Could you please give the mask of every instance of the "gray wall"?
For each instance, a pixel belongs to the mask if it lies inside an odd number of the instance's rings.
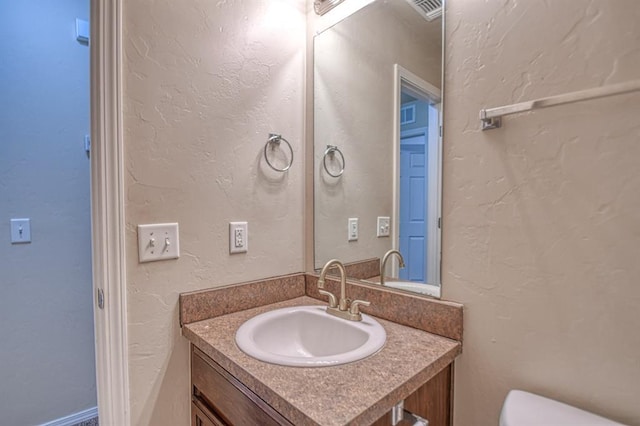
[[[90,209],[89,162],[83,150],[83,137],[89,130],[89,48],[75,41],[75,18],[89,19],[88,0],[29,1],[0,1],[0,172],[0,325],[0,425],[31,425],[56,419],[96,405],[90,245]],[[11,245],[9,222],[12,217],[31,217],[32,244]]]

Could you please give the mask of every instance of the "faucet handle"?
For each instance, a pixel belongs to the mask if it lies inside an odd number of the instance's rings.
[[[349,311],[351,315],[357,316],[361,317],[360,312],[359,305],[366,306],[370,306],[372,302],[360,300],[353,300],[350,305]]]
[[[319,288],[318,291],[321,295],[324,295],[329,297],[329,307],[331,308],[335,308],[339,305],[338,304],[337,300],[334,294],[328,291]]]

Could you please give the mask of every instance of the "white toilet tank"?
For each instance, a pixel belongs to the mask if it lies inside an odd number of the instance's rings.
[[[518,390],[511,390],[505,399],[500,418],[500,426],[625,426],[620,423],[615,422],[588,412],[563,403],[534,394]]]

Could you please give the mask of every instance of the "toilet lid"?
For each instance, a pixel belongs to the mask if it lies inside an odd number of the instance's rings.
[[[500,418],[500,426],[625,426],[621,424],[560,402],[527,392],[516,390],[511,390],[507,396],[504,403]]]

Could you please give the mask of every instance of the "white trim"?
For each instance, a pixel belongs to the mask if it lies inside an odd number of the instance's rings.
[[[421,136],[425,138],[426,140],[428,137],[428,127],[418,127],[420,128],[415,128],[403,131],[401,131],[400,135],[400,139],[402,139],[410,137],[417,137]],[[426,142],[425,145],[426,147]],[[410,145],[412,144],[407,144]],[[420,144],[415,144],[418,145]]]
[[[104,309],[99,308],[96,303],[94,310],[96,351],[97,394],[100,422],[104,426],[126,426],[130,425],[127,350],[127,338],[124,231],[125,227],[123,189],[122,56],[121,27],[122,0],[91,0],[91,134],[92,140],[91,173],[93,286],[96,296],[100,289],[104,292]]]
[[[427,175],[429,189],[427,199],[427,269],[427,274],[425,278],[427,283],[440,285],[440,253],[441,231],[438,225],[438,219],[440,216],[440,202],[442,189],[441,176],[441,170],[442,168],[440,128],[439,126],[441,113],[440,108],[440,104],[429,105],[427,147],[428,156]],[[436,110],[436,114],[432,114],[432,110]],[[434,192],[433,188],[437,188]]]
[[[414,97],[420,99],[424,99],[425,92],[433,103],[440,103],[441,99],[441,91],[435,86],[408,70],[398,64],[394,64],[394,75],[396,78],[396,84],[401,85],[404,80],[405,87],[409,89],[408,92]],[[415,92],[410,89],[414,88]]]
[[[394,64],[394,77],[393,84],[394,88],[393,107],[393,146],[392,161],[393,177],[392,200],[391,234],[392,248],[399,251],[399,232],[400,204],[399,200],[400,196],[400,183],[399,179],[400,167],[400,153],[401,131],[400,115],[402,88],[400,72],[401,68],[398,64]],[[398,266],[394,256],[392,260],[392,276],[398,276]]]
[[[398,64],[394,64],[394,95],[393,124],[394,128],[393,141],[393,210],[391,238],[394,249],[399,249],[399,220],[400,204],[399,200],[400,190],[400,149],[401,135],[400,114],[402,87],[408,88],[412,95],[419,99],[424,99],[425,95],[433,103],[438,105],[441,101],[441,92],[438,88],[402,67]],[[436,192],[430,191],[431,200],[437,200],[435,208],[426,210],[432,215],[428,219],[431,223],[441,215],[441,203],[442,189],[441,184],[442,162],[442,137],[438,135],[437,156],[438,161],[435,168],[430,159],[429,168],[429,179],[437,179]],[[427,250],[434,250],[432,255],[427,255],[427,263],[429,268],[435,268],[434,273],[428,273],[427,284],[440,285],[441,249],[441,231],[435,223],[436,233],[430,232],[428,238],[436,241],[428,241]],[[427,143],[429,151],[429,159],[434,151],[432,144]],[[397,265],[394,258],[393,270],[397,277]],[[441,123],[441,110],[438,106],[439,116],[437,122]],[[432,225],[428,227],[433,230]],[[432,119],[429,126],[432,126]],[[431,279],[436,280],[431,283]]]
[[[82,422],[90,420],[98,416],[98,407],[93,407],[88,409],[48,422],[39,426],[72,426]]]

